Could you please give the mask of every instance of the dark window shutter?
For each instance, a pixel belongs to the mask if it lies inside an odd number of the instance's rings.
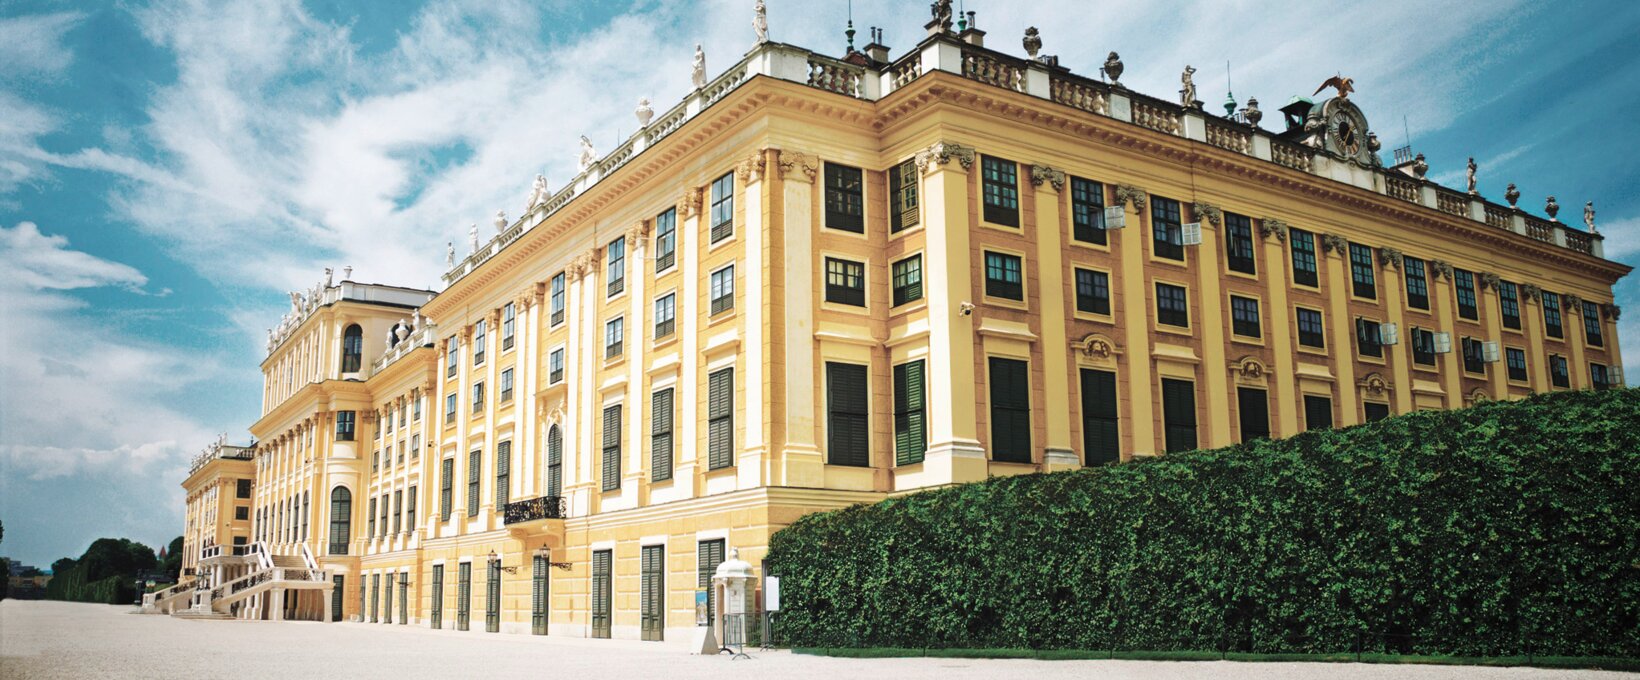
[[[496,470],[495,507],[499,509],[510,501],[510,464],[512,441],[501,442],[497,447]]]
[[[651,463],[652,473],[652,481],[663,481],[671,479],[673,474],[673,439],[674,395],[673,389],[668,388],[654,393],[652,397],[652,459]]]
[[[547,440],[548,496],[562,496],[562,438],[561,429],[555,424],[549,430]]]
[[[1245,442],[1263,438],[1269,438],[1269,411],[1267,390],[1244,387],[1237,387],[1239,420],[1241,431],[1241,441]]]
[[[1085,464],[1090,466],[1120,461],[1119,424],[1117,402],[1116,373],[1083,368],[1080,373],[1085,457]]]
[[[1325,429],[1333,427],[1332,400],[1329,396],[1304,395],[1304,402],[1306,420],[1305,425],[1307,430]]]
[[[1031,462],[1031,444],[1028,364],[1024,361],[991,357],[989,364],[993,460],[1026,463]]]
[[[733,400],[733,368],[726,368],[710,374],[708,390],[708,415],[709,421],[708,444],[709,469],[718,469],[734,465]]]
[[[715,589],[711,589],[711,579],[717,568],[725,560],[725,542],[722,538],[698,542],[697,550],[697,571],[698,575],[697,588],[708,590],[708,622],[712,621],[715,616]]]
[[[608,491],[620,488],[622,463],[621,458],[621,405],[605,407],[603,418],[602,490]]]
[[[1162,379],[1162,384],[1165,433],[1165,447],[1167,452],[1189,451],[1197,447],[1197,430],[1194,383],[1186,380]]]
[[[894,367],[894,394],[896,465],[907,465],[922,462],[926,447],[925,361],[919,360]]]
[[[828,451],[827,462],[832,465],[869,466],[868,369],[863,365],[827,362]]]

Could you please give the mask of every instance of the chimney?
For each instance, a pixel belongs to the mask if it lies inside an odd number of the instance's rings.
[[[864,47],[864,52],[869,59],[876,63],[887,63],[889,60],[889,52],[890,48],[882,43],[883,39],[881,28],[871,27],[869,30],[872,42]]]
[[[967,15],[966,25],[958,35],[959,40],[961,40],[976,47],[983,47],[986,33],[975,26],[975,20],[976,12],[970,10]]]

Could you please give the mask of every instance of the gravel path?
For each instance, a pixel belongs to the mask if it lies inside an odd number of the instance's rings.
[[[1353,679],[1555,679],[1636,678],[1640,675],[1593,671],[1357,664],[1203,662],[898,659],[854,660],[759,651],[751,661],[686,655],[679,647],[637,642],[432,631],[423,628],[349,623],[200,621],[130,614],[131,608],[55,602],[0,600],[0,678],[66,678],[232,677],[236,680],[305,677],[375,678],[542,677],[703,679],[750,673],[762,677],[832,680],[869,678],[958,680],[968,678],[1108,678],[1113,680],[1170,678]]]

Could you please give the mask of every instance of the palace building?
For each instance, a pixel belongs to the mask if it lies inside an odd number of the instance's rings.
[[[1019,58],[984,47],[982,30],[954,31],[945,16],[916,48],[894,59],[880,43],[838,59],[767,41],[714,79],[697,70],[695,90],[664,114],[639,108],[639,131],[601,158],[583,141],[581,173],[553,193],[539,182],[521,219],[497,218],[496,234],[450,265],[438,292],[330,280],[292,297],[293,311],[270,337],[252,460],[214,454],[189,477],[188,549],[197,582],[153,598],[161,610],[247,617],[357,620],[454,630],[687,641],[696,624],[695,595],[732,551],[756,568],[772,534],[805,514],[991,476],[1067,470],[1553,390],[1605,388],[1622,383],[1612,285],[1631,268],[1602,258],[1602,236],[1515,207],[1427,181],[1422,156],[1381,163],[1376,135],[1340,78],[1330,99],[1295,98],[1268,127],[1255,103],[1221,117],[1193,102],[1156,99],[1121,86],[1116,54],[1098,79],[1075,74],[1049,57]]]

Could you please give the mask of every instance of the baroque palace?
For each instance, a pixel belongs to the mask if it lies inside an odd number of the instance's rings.
[[[1120,85],[1122,61],[1113,53],[1097,79],[1072,74],[1026,33],[1026,59],[988,49],[969,15],[954,31],[948,3],[937,3],[926,40],[897,59],[879,41],[837,59],[762,39],[730,69],[711,79],[697,50],[692,93],[664,114],[639,105],[640,130],[602,157],[583,138],[580,174],[554,192],[539,177],[521,219],[496,218],[496,235],[449,263],[441,292],[328,280],[292,297],[292,311],[268,338],[262,413],[250,448],[213,444],[187,478],[187,583],[149,597],[152,609],[201,616],[358,620],[455,630],[687,641],[696,627],[696,594],[735,551],[754,571],[772,533],[805,514],[989,476],[1066,470],[1558,389],[1600,389],[1622,383],[1612,285],[1631,268],[1605,259],[1590,207],[1581,229],[1519,209],[1513,184],[1504,205],[1465,192],[1427,181],[1425,160],[1402,149],[1389,167],[1346,78],[1328,80],[1335,97],[1293,99],[1267,127],[1254,99],[1222,116],[1202,109],[1187,69],[1179,99],[1154,99]]]

